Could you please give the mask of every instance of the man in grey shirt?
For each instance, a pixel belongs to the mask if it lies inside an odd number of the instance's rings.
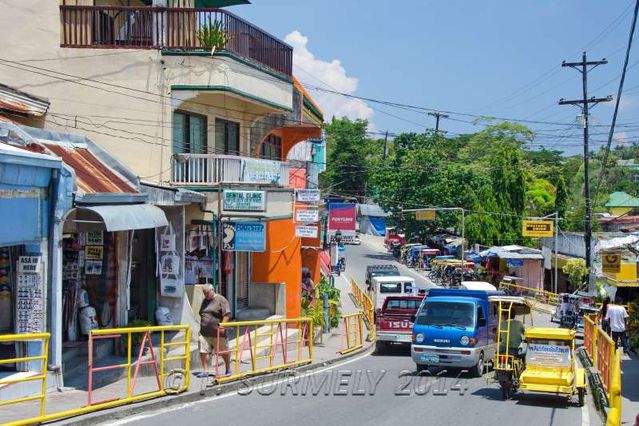
[[[220,329],[219,340],[218,335],[219,324],[230,320],[231,316],[230,307],[228,300],[220,294],[215,293],[212,285],[208,284],[203,286],[202,290],[204,295],[204,299],[199,310],[200,318],[199,349],[203,371],[202,376],[207,378],[210,361],[210,355],[215,353],[218,348],[225,363],[225,375],[232,375],[230,359],[230,354],[228,351],[228,342],[225,330]]]

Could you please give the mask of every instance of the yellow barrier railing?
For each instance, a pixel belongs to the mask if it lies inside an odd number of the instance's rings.
[[[619,348],[614,355],[614,362],[612,362],[611,377],[611,389],[609,393],[609,403],[610,409],[607,416],[606,426],[621,426],[621,420],[622,402],[621,397],[621,353]]]
[[[339,354],[346,354],[354,351],[363,348],[363,331],[364,327],[363,322],[363,312],[356,312],[358,313],[347,314],[342,317],[343,325],[342,333],[344,337],[342,349]]]
[[[529,296],[533,298],[538,302],[556,306],[560,304],[561,298],[559,294],[544,290],[539,290],[524,286],[514,284],[510,283],[500,282],[499,287],[500,290],[508,290],[514,295]]]
[[[363,310],[363,313],[366,319],[368,329],[369,333],[369,341],[375,341],[376,337],[375,324],[375,320],[374,307],[373,303],[371,299],[361,288],[357,282],[352,278],[350,279],[351,285],[351,292],[358,304],[358,307]]]
[[[314,332],[312,318],[305,318],[274,320],[226,322],[219,325],[217,339],[217,346],[215,350],[215,374],[218,384],[244,377],[312,363],[313,341]],[[235,337],[235,348],[220,348],[221,339],[225,338],[231,331]],[[220,358],[225,359],[224,366],[231,374],[227,375],[220,374]],[[243,369],[243,361],[245,356],[249,362],[248,369]],[[296,338],[290,339],[288,333],[297,334]],[[234,355],[234,363],[230,358]],[[231,365],[226,365],[227,360]]]
[[[89,383],[88,402],[86,406],[48,414],[44,413],[46,396],[41,403],[40,416],[10,422],[3,424],[14,426],[36,424],[89,413],[158,397],[185,391],[189,386],[190,376],[190,327],[186,325],[175,325],[173,326],[156,326],[119,328],[92,330],[89,336],[89,360],[88,364],[89,374]],[[92,377],[95,372],[117,369],[127,369],[127,385],[125,397],[98,402],[92,401]],[[127,362],[114,365],[97,367],[93,367],[93,341],[100,339],[121,339],[125,341]],[[153,364],[158,390],[134,395],[135,385],[139,371],[139,367],[148,364]],[[48,333],[41,334],[11,335],[0,336],[0,341],[41,339],[46,336],[45,345],[48,349]],[[142,344],[137,354],[132,353],[132,336],[136,334],[143,334]],[[164,340],[166,332],[184,332],[184,340],[176,342]],[[150,333],[160,333],[160,340],[159,357],[156,357]],[[174,346],[185,348],[182,354],[167,356],[167,349]],[[178,361],[185,366],[168,370],[167,363]],[[48,358],[32,357],[27,357],[26,360],[42,359],[46,362]],[[151,352],[151,361],[146,358],[146,351]],[[34,376],[15,381],[34,380]],[[43,391],[46,385],[43,377]],[[40,397],[28,397],[34,399],[40,399]],[[137,358],[133,361],[134,354]]]
[[[41,341],[41,348],[40,355],[34,356],[26,356],[7,359],[0,359],[0,365],[5,364],[11,364],[23,362],[41,361],[41,366],[40,371],[34,376],[21,377],[16,379],[6,379],[0,380],[0,385],[15,384],[30,381],[41,380],[41,393],[37,395],[0,401],[0,407],[3,406],[38,400],[40,400],[39,415],[37,419],[43,418],[45,414],[46,386],[46,379],[47,373],[50,333],[35,333],[33,334],[18,334],[0,335],[0,342],[4,343],[9,342],[18,342]]]

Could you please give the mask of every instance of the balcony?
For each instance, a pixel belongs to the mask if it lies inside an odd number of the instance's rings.
[[[222,184],[253,184],[272,185],[283,187],[289,187],[289,165],[279,161],[264,160],[237,156],[210,154],[175,154],[172,158],[172,184],[179,186],[206,186]]]
[[[61,31],[62,47],[77,48],[136,49],[198,50],[211,51],[212,47],[201,44],[203,30],[214,28],[216,35],[223,32],[224,36],[217,36],[217,50],[226,50],[275,71],[289,76],[292,75],[292,47],[257,27],[223,9],[198,8],[107,6],[91,6],[61,5],[60,10],[62,27]]]

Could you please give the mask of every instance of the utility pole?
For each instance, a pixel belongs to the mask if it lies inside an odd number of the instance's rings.
[[[436,118],[436,122],[435,133],[440,133],[439,128],[440,118],[449,118],[449,115],[444,114],[439,112],[429,112],[428,115]]]
[[[388,132],[387,130],[385,134],[384,145],[384,160],[386,160],[387,154],[387,148],[388,136]]]
[[[595,61],[587,61],[586,52],[583,53],[581,62],[562,62],[562,67],[570,67],[579,71],[582,75],[582,82],[583,98],[578,100],[568,100],[560,99],[559,105],[575,105],[582,109],[583,114],[584,144],[584,174],[585,212],[585,230],[584,235],[586,264],[588,271],[588,283],[589,293],[594,294],[596,290],[592,274],[592,265],[591,242],[592,235],[591,216],[591,203],[589,173],[589,104],[595,105],[601,102],[608,102],[612,100],[611,96],[604,98],[588,98],[587,85],[587,77],[589,70],[593,69],[599,65],[607,64],[607,60]]]

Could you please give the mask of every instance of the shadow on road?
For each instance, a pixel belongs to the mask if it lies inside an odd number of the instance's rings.
[[[511,400],[518,405],[536,407],[543,407],[557,409],[566,409],[570,408],[575,404],[567,402],[567,398],[564,396],[546,395],[522,392],[520,391],[515,394]],[[490,400],[498,400],[503,401],[501,391],[497,384],[492,384],[487,387],[476,390],[471,394]]]
[[[368,253],[370,254],[365,254],[363,257],[372,259],[388,261],[389,262],[396,262],[396,259],[390,254],[372,254]]]
[[[397,356],[403,356],[410,357],[410,345],[404,344],[406,345],[398,344],[390,344],[389,342],[381,353],[376,350],[372,355],[376,357]]]

